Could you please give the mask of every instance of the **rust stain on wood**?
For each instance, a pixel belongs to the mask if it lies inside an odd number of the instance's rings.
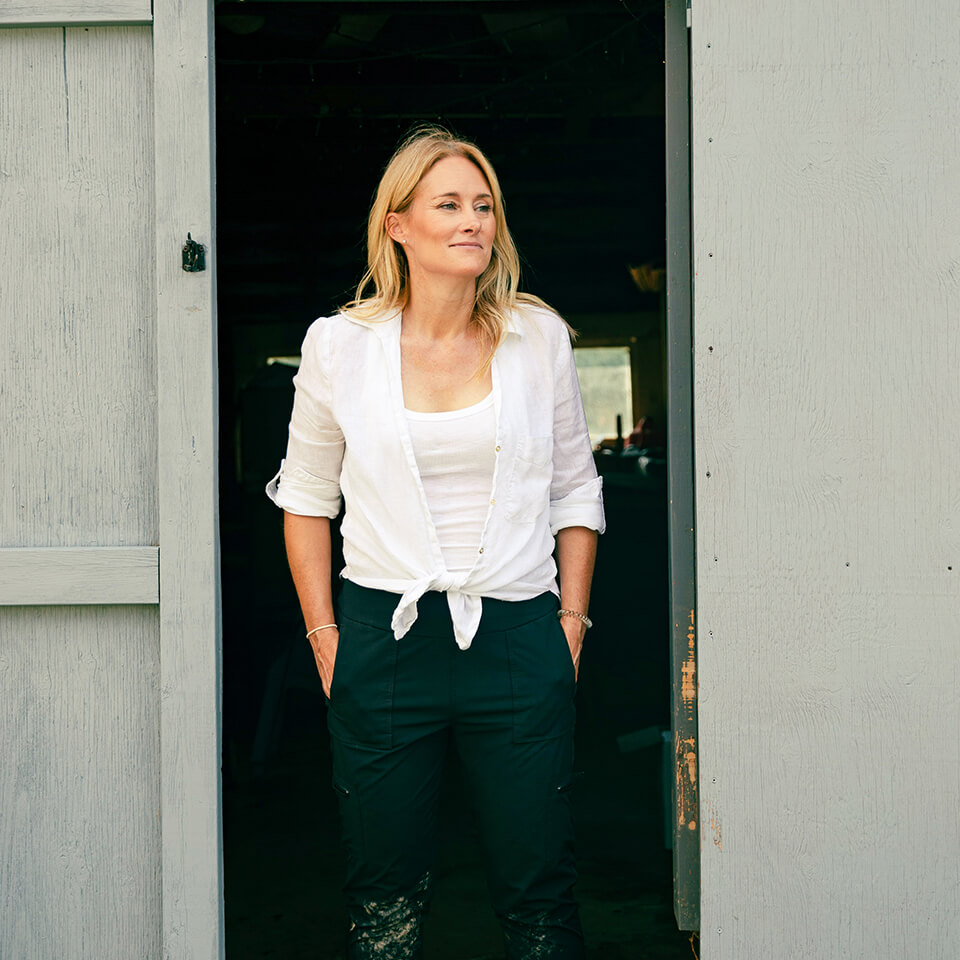
[[[722,830],[719,817],[711,806],[710,825],[713,835],[713,842],[717,849],[722,851]]]

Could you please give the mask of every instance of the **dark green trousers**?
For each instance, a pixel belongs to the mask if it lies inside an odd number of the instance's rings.
[[[398,595],[360,587],[346,580],[340,599],[340,636],[328,716],[347,863],[346,891],[350,924],[350,960],[406,960],[419,957],[422,917],[429,895],[434,856],[440,781],[448,743],[453,740],[461,758],[467,789],[479,818],[492,900],[503,929],[508,960],[582,960],[583,942],[573,890],[576,875],[568,789],[572,779],[575,675],[565,638],[556,616],[557,600],[550,592],[520,603],[484,599],[480,629],[467,652],[456,647],[445,595],[431,592],[418,601],[418,622],[400,642],[394,639],[389,623]]]

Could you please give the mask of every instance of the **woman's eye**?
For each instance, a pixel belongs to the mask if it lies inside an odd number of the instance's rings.
[[[448,210],[452,210],[456,209],[456,205],[452,202],[447,202],[440,205],[440,209]]]
[[[490,205],[483,204],[476,207],[477,212],[482,213],[490,213],[492,209]]]

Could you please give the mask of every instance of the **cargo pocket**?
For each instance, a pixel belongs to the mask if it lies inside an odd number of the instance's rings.
[[[335,773],[332,784],[335,793],[337,797],[340,820],[341,843],[345,851],[349,864],[364,862],[364,833],[362,815],[358,798],[345,780]]]
[[[506,493],[505,514],[510,521],[531,522],[548,509],[550,484],[552,479],[551,465],[553,449],[553,436],[539,437],[526,437],[519,440]]]
[[[560,873],[568,873],[571,877],[571,883],[575,880],[576,872],[573,855],[573,803],[575,795],[574,788],[579,776],[570,769],[550,785],[550,796],[547,802],[544,860]]]
[[[393,633],[341,616],[339,642],[330,691],[328,722],[330,734],[345,744],[387,749],[393,745],[393,704],[397,656],[397,644]]]
[[[574,667],[565,636],[553,612],[506,633],[513,711],[513,739],[515,743],[547,740],[568,735],[572,732],[575,719],[574,699],[576,688]]]

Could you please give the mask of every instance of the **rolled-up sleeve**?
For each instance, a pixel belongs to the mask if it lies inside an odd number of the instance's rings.
[[[571,344],[565,330],[561,332],[555,367],[555,392],[553,470],[550,494],[550,527],[554,536],[561,529],[573,526],[582,526],[604,533],[605,521],[602,496],[602,480],[597,473],[583,407]]]
[[[295,395],[289,430],[286,455],[277,474],[266,487],[267,496],[278,506],[291,513],[305,516],[336,517],[340,508],[340,473],[344,448],[343,435],[331,411],[331,392],[327,368],[330,358],[321,323],[311,325],[303,344],[301,365],[294,379]]]

